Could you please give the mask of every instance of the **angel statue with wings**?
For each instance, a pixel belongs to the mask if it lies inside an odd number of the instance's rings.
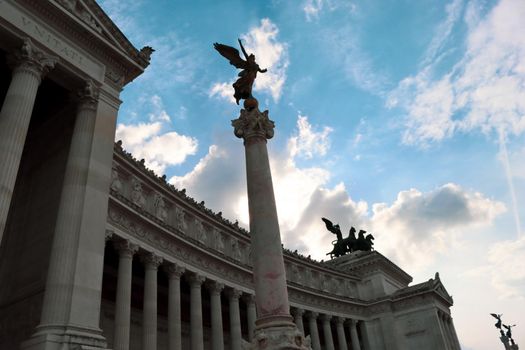
[[[255,61],[255,56],[252,54],[248,55],[244,48],[240,39],[238,39],[241,49],[246,60],[242,59],[238,50],[233,47],[217,43],[214,43],[214,48],[223,56],[228,59],[230,63],[237,68],[242,70],[238,75],[239,77],[233,85],[235,91],[234,96],[238,105],[240,99],[249,99],[253,98],[252,93],[252,87],[258,72],[265,73],[268,69],[260,69],[259,65]]]

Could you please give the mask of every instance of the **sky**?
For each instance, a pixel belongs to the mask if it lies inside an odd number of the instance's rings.
[[[101,6],[137,48],[148,45],[156,50],[145,73],[123,89],[116,136],[137,159],[145,159],[147,166],[211,209],[248,228],[244,150],[242,141],[234,136],[230,121],[240,116],[231,85],[239,72],[213,49],[213,42],[236,46],[238,37],[267,73],[259,74],[254,86],[254,95],[276,124],[275,135],[268,145],[283,245],[319,260],[326,259],[334,236],[324,228],[321,216],[340,224],[345,237],[351,225],[374,234],[376,249],[414,277],[414,283],[425,282],[437,271],[453,300],[452,315],[463,350],[486,350],[502,347],[490,313],[502,313],[504,323],[517,323],[513,333],[518,344],[525,347],[525,237],[522,231],[525,214],[525,0],[486,1],[482,0],[391,0],[341,1],[337,0],[251,1],[100,0]]]

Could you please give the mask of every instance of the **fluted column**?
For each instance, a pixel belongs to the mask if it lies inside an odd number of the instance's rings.
[[[35,47],[27,37],[22,46],[12,57],[14,67],[11,81],[0,112],[0,232],[0,246],[3,235],[13,192],[30,121],[38,88],[44,75],[56,64],[58,58],[46,54]]]
[[[157,279],[158,267],[162,262],[162,258],[152,253],[148,253],[141,256],[145,269],[144,291],[143,302],[142,349],[155,350],[157,349]]]
[[[251,294],[245,294],[243,297],[245,302],[247,306],[247,311],[248,333],[248,339],[250,342],[253,340],[254,332],[255,328],[256,314],[255,295]]]
[[[224,288],[224,284],[214,281],[210,281],[206,283],[206,287],[208,288],[210,295],[212,338],[212,350],[223,350],[224,348],[223,330],[222,315],[221,296],[221,292]]]
[[[350,333],[352,348],[352,350],[361,350],[361,348],[357,331],[357,321],[353,319],[350,319],[349,323],[350,325]]]
[[[292,310],[292,314],[294,318],[294,321],[299,331],[304,335],[304,331],[303,318],[304,310],[300,308],[296,308]]]
[[[197,274],[193,273],[186,276],[190,285],[190,323],[191,329],[190,333],[191,343],[191,350],[203,350],[203,334],[202,311],[201,286],[205,279],[205,277]]]
[[[335,350],[333,340],[331,328],[331,323],[330,321],[332,317],[331,315],[323,314],[321,317],[322,322],[323,326],[323,331],[325,343],[325,346],[326,350]]]
[[[71,300],[75,271],[75,262],[82,217],[82,210],[84,205],[85,189],[89,167],[91,147],[94,131],[98,98],[98,90],[91,81],[87,81],[86,85],[78,94],[79,100],[77,114],[64,176],[63,185],[57,217],[48,270],[41,320],[41,328],[53,328],[67,323],[71,304]]]
[[[241,340],[242,336],[241,329],[240,316],[239,303],[239,299],[242,292],[236,289],[228,289],[229,306],[230,326],[230,346],[231,350],[241,350]]]
[[[337,317],[336,320],[337,337],[338,337],[339,350],[348,350],[347,342],[345,334],[344,327],[345,318],[341,317]]]
[[[115,321],[113,346],[114,350],[129,350],[130,334],[130,321],[131,299],[132,277],[132,263],[133,255],[138,251],[138,246],[126,240],[122,240],[114,243],[114,245],[119,254],[119,259],[117,283],[117,290],[115,312]]]
[[[318,313],[314,312],[309,312],[307,315],[311,340],[311,345],[313,350],[321,350],[320,340],[318,331],[317,322]]]
[[[168,296],[168,350],[182,350],[181,320],[181,301],[180,282],[180,278],[186,269],[176,264],[170,264],[163,267],[168,276],[169,285]]]
[[[452,318],[450,315],[449,319],[449,323],[452,333],[454,341],[455,347],[456,349],[460,350],[460,345],[459,340],[456,333],[454,323]]]

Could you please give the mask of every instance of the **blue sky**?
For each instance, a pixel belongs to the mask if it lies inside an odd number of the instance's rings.
[[[333,238],[325,229],[320,217],[325,216],[340,224],[346,232],[351,225],[373,232],[377,249],[414,276],[415,282],[423,282],[438,272],[456,303],[452,310],[460,341],[465,349],[488,350],[501,346],[489,312],[503,313],[505,321],[519,324],[514,333],[519,344],[525,341],[525,237],[521,234],[525,188],[525,142],[525,2],[520,0],[378,1],[299,0],[295,1],[233,1],[103,0],[100,4],[137,48],[150,44],[156,51],[146,72],[123,90],[116,138],[138,158],[145,158],[147,165],[212,209],[248,226],[243,143],[234,137],[230,121],[239,115],[239,108],[232,100],[232,84],[238,71],[212,49],[214,41],[233,46],[239,36],[267,74],[259,74],[254,91],[262,109],[267,109],[276,124],[276,136],[268,143],[282,235],[286,247],[323,260]]]

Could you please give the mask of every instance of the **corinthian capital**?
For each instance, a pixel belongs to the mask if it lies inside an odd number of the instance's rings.
[[[36,47],[29,38],[25,38],[22,47],[19,49],[10,57],[11,65],[14,66],[14,71],[20,71],[27,72],[34,75],[40,80],[52,69],[58,61],[58,57],[51,55],[45,53]]]
[[[275,124],[268,116],[268,110],[261,112],[256,108],[250,110],[242,109],[239,118],[231,121],[234,128],[234,135],[240,138],[243,138],[245,142],[253,138],[265,140],[273,138]]]
[[[77,93],[77,97],[79,101],[79,108],[86,108],[95,109],[97,105],[99,93],[99,89],[92,80],[87,80],[85,84]]]

